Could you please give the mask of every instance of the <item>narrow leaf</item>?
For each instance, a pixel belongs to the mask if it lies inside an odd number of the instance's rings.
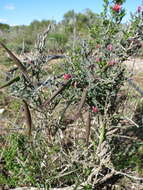
[[[0,89],[7,87],[14,83],[19,81],[20,79],[20,77],[18,76],[16,77],[15,78],[11,80],[7,83],[0,87]]]
[[[25,116],[28,129],[28,133],[29,139],[32,135],[32,121],[31,114],[27,103],[24,99],[23,101],[24,105]]]
[[[24,76],[25,76],[28,81],[30,81],[29,77],[28,76],[27,70],[26,69],[19,59],[5,46],[1,41],[0,44],[7,52],[12,59],[22,72]]]

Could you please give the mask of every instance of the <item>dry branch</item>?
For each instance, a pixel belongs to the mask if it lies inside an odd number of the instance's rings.
[[[26,67],[24,67],[24,66],[21,62],[8,48],[1,42],[0,41],[0,45],[4,48],[15,63],[22,72],[25,77],[28,81],[29,83],[30,81],[27,70],[26,71]]]
[[[25,116],[28,129],[28,133],[29,139],[32,135],[32,121],[31,114],[27,103],[24,99],[23,101],[24,105]]]

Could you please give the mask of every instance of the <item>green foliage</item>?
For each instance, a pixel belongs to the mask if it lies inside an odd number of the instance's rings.
[[[9,30],[10,28],[11,27],[7,24],[0,23],[0,29],[1,31],[5,31],[5,32]]]
[[[129,140],[125,140],[125,142],[120,142],[120,143],[117,148],[114,152],[112,159],[115,167],[118,170],[126,169],[130,168],[134,168],[134,169],[136,172],[141,174],[143,172],[142,169],[142,162],[141,164],[142,156],[142,143],[132,142]],[[130,143],[130,146],[129,144],[127,145],[126,143]],[[132,147],[131,145],[132,143]]]
[[[85,34],[85,32],[87,36],[88,30],[93,24],[98,23],[100,22],[101,18],[98,14],[93,13],[90,9],[86,9],[84,13],[77,13],[72,10],[68,11],[65,15],[64,13],[64,18],[62,22],[63,23],[65,27],[65,31],[69,33],[70,34],[74,32],[75,29],[76,31],[76,35]]]
[[[79,175],[82,175],[82,167],[86,167],[81,164],[77,164],[76,161],[70,166],[66,169],[69,163],[68,156],[65,151],[63,152],[62,148],[59,144],[49,147],[46,138],[37,134],[31,143],[26,136],[21,134],[11,134],[5,139],[7,143],[6,146],[1,149],[0,152],[3,162],[6,163],[3,168],[0,179],[0,185],[6,184],[10,187],[21,186],[26,186],[45,187],[50,188],[48,187],[62,186],[62,184],[66,184],[71,185],[75,182],[78,184],[77,180]],[[65,167],[66,174],[62,175],[62,171]],[[58,160],[57,158],[58,155]]]
[[[10,176],[9,174],[8,178],[4,178],[6,176],[2,176],[3,178],[3,182],[2,185],[5,181],[8,183],[5,183],[11,187],[18,186],[18,185],[22,186],[26,184],[27,185],[34,185],[36,184],[38,179],[37,180],[38,174],[39,176],[41,172],[40,163],[42,161],[38,152],[32,151],[34,150],[30,144],[29,145],[28,140],[25,136],[21,135],[13,134],[9,136],[8,143],[9,143],[7,147],[2,150],[4,161],[6,162],[5,169],[6,171],[10,172]]]
[[[14,112],[18,112],[19,111],[21,106],[21,102],[19,100],[15,100],[10,102],[9,109],[13,110]]]
[[[12,60],[8,57],[7,57],[5,53],[1,48],[0,53],[0,64],[5,65],[7,67],[8,67],[12,64]]]
[[[54,47],[57,51],[59,49],[60,51],[60,49],[64,51],[65,51],[66,44],[68,41],[68,36],[66,34],[60,33],[52,33],[51,35],[50,33],[48,37],[51,42],[52,45],[53,43],[55,47]]]

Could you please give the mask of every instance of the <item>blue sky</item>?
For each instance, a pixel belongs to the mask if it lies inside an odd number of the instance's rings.
[[[103,0],[0,0],[0,22],[5,23],[12,25],[18,25],[29,24],[34,20],[53,19],[59,21],[61,20],[64,14],[65,13],[69,10],[74,10],[77,12],[83,12],[86,8],[90,8],[93,12],[100,13],[102,9]],[[140,4],[141,4],[142,0],[127,0],[123,7],[125,7],[128,14],[127,15],[126,19],[130,18],[129,17],[129,13],[135,11]]]

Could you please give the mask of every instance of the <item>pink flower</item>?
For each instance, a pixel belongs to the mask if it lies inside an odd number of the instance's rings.
[[[111,45],[110,43],[107,47],[107,50],[112,51],[113,49],[112,43]]]
[[[108,65],[112,66],[117,63],[116,62],[115,60],[114,60],[112,60],[108,62]]]
[[[137,10],[139,14],[141,12],[142,8],[141,6],[138,6]]]
[[[96,113],[98,112],[98,108],[94,106],[92,106],[92,110],[95,114]]]
[[[100,62],[100,58],[98,56],[95,61],[98,63]]]
[[[113,11],[118,12],[120,11],[122,7],[121,6],[120,4],[115,4],[112,8]]]
[[[100,48],[101,47],[98,43],[96,46],[96,48]]]
[[[63,75],[64,79],[65,80],[69,80],[72,76],[69,74],[65,74]]]

